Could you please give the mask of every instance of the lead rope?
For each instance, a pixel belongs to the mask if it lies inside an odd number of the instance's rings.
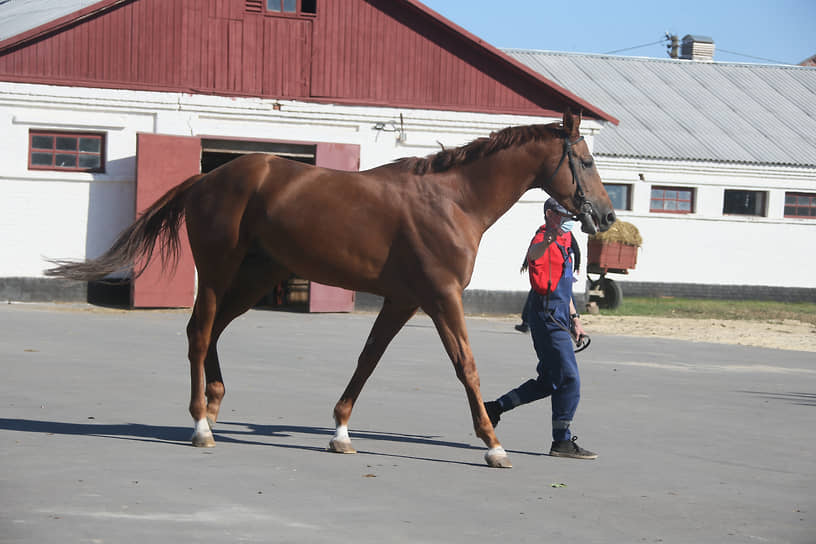
[[[588,347],[591,342],[589,335],[582,335],[580,338],[575,336],[571,327],[566,327],[554,317],[553,313],[549,313],[549,299],[552,288],[551,273],[551,265],[548,259],[548,288],[546,296],[546,302],[545,309],[547,312],[548,319],[554,323],[562,330],[568,333],[576,345],[575,350],[576,353],[582,351]],[[565,261],[564,266],[571,264]]]

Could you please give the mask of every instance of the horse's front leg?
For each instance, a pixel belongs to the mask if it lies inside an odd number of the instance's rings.
[[[467,335],[461,297],[461,293],[435,301],[434,307],[424,308],[433,320],[445,348],[453,364],[457,377],[465,387],[476,435],[483,440],[489,449],[485,455],[485,460],[489,466],[499,468],[511,468],[512,466],[508,455],[501,445],[496,436],[492,425],[484,407],[480,391],[480,380]]]
[[[371,375],[387,347],[393,338],[416,311],[417,306],[399,306],[386,299],[368,337],[365,345],[359,357],[356,369],[348,385],[334,408],[334,418],[336,426],[335,434],[329,444],[328,450],[339,453],[356,453],[348,433],[348,424],[354,404],[367,380]]]

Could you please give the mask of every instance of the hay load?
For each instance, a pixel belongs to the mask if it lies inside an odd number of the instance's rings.
[[[642,244],[642,238],[637,228],[633,224],[623,221],[618,220],[605,232],[600,232],[594,235],[589,235],[589,240],[596,240],[602,243],[618,243],[629,246],[640,247]]]

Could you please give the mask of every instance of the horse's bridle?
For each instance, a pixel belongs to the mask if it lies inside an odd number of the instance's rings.
[[[563,152],[559,162],[549,179],[546,183],[542,184],[542,189],[553,181],[564,162],[565,158],[568,159],[568,163],[571,171],[573,183],[576,187],[574,199],[578,205],[579,213],[574,215],[572,219],[579,219],[581,215],[585,214],[591,216],[592,206],[587,200],[576,171],[575,159],[572,147],[578,143],[584,140],[584,136],[580,136],[573,141],[569,141],[568,137],[563,137]]]

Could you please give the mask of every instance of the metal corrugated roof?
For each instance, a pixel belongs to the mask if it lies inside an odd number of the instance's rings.
[[[100,0],[0,0],[0,42],[9,38],[23,33],[97,3]]]
[[[816,68],[782,65],[744,64],[584,54],[508,49],[508,54],[620,120],[619,126],[607,125],[595,138],[594,150],[597,155],[682,160],[698,160],[814,167],[816,160]]]

